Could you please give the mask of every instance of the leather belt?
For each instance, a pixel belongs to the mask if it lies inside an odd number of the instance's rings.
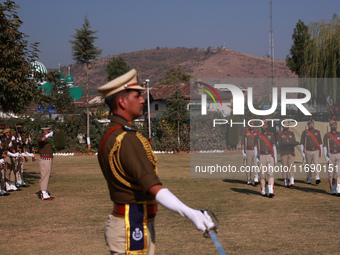
[[[119,217],[124,217],[125,215],[125,204],[120,204],[114,203],[113,211],[113,215]],[[148,220],[154,219],[156,215],[158,208],[158,204],[156,203],[154,204],[148,204],[147,207]]]
[[[263,155],[267,155],[271,154],[271,150],[266,151],[262,151],[261,149],[260,154]]]
[[[307,147],[306,150],[309,151],[314,151],[318,150],[318,147]]]
[[[247,150],[254,150],[254,147],[247,147]]]
[[[40,154],[40,158],[46,160],[52,160],[53,159],[53,155],[49,154]]]
[[[332,154],[336,154],[340,153],[340,150],[332,150],[331,148],[330,153]]]

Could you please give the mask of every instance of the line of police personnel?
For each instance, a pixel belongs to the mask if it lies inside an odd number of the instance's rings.
[[[8,192],[20,190],[20,187],[26,187],[30,186],[24,182],[23,176],[24,162],[28,162],[28,157],[31,157],[34,162],[35,160],[35,152],[33,148],[31,139],[30,134],[24,134],[23,130],[22,125],[16,125],[15,130],[10,127],[1,126],[0,133],[0,173],[1,181],[0,192],[0,196],[7,196],[11,193]]]
[[[319,184],[321,181],[318,171],[310,171],[315,168],[319,163],[319,158],[324,154],[327,164],[328,176],[331,194],[340,196],[340,132],[337,131],[337,122],[335,116],[329,123],[331,131],[327,131],[322,140],[320,132],[314,128],[314,121],[312,118],[307,122],[308,128],[302,132],[300,143],[296,141],[294,132],[289,129],[289,121],[283,123],[285,127],[277,135],[277,142],[275,142],[275,138],[273,133],[268,131],[268,122],[264,120],[260,130],[254,129],[255,121],[250,121],[250,126],[243,131],[241,141],[241,150],[244,161],[244,165],[255,171],[246,172],[247,184],[252,185],[252,172],[254,173],[254,185],[261,184],[261,193],[263,196],[274,197],[274,173],[271,168],[277,163],[277,146],[280,153],[282,166],[285,171],[281,171],[285,187],[295,187],[294,178],[295,168],[293,167],[295,156],[294,147],[299,144],[303,160],[303,165],[306,163],[309,167],[305,168],[307,177],[307,184],[312,184],[312,173],[315,172],[315,183]],[[266,178],[268,178],[268,186],[267,183]]]

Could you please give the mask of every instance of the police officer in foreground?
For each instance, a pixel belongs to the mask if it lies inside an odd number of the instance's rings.
[[[337,122],[335,117],[329,123],[331,130],[325,134],[323,139],[324,149],[324,153],[328,166],[328,172],[331,194],[340,196],[340,169],[339,171],[340,165],[340,132],[337,131]]]
[[[286,120],[282,123],[285,125],[282,131],[280,131],[277,135],[277,141],[279,149],[281,159],[281,163],[283,167],[282,178],[283,176],[284,182],[284,186],[287,187],[295,187],[294,178],[294,168],[293,166],[295,158],[295,150],[294,152],[295,145],[296,145],[300,144],[296,142],[295,135],[293,131],[289,130],[289,126],[290,122]]]
[[[155,248],[155,239],[154,220],[157,210],[157,203],[191,220],[198,230],[204,231],[214,225],[208,214],[188,207],[167,189],[163,187],[161,182],[157,175],[157,160],[148,141],[132,127],[133,120],[142,115],[144,100],[140,93],[145,89],[138,84],[137,73],[134,69],[97,89],[104,95],[106,103],[113,114],[111,122],[105,130],[99,143],[98,158],[103,174],[107,182],[113,204],[113,211],[107,221],[105,228],[105,237],[108,250],[113,254],[154,254]]]
[[[319,158],[321,157],[321,153],[323,149],[320,131],[315,129],[314,126],[314,119],[311,118],[307,123],[308,125],[308,129],[304,130],[302,133],[300,141],[301,151],[301,152],[303,159],[306,159],[307,165],[308,166],[306,176],[307,174],[307,184],[311,184],[312,182],[312,170],[310,170],[314,168],[316,170],[317,166],[319,163]],[[318,184],[321,182],[318,171],[313,171],[315,172],[315,183]],[[314,166],[312,167],[311,168],[313,162]]]
[[[255,145],[254,150],[257,163],[260,165],[260,176],[261,192],[262,196],[268,197],[270,198],[274,197],[274,167],[277,162],[277,152],[275,143],[274,134],[267,130],[268,124],[265,119],[261,128],[261,132],[255,138]],[[266,175],[268,178],[268,190],[266,187]]]
[[[258,134],[259,132],[258,130],[254,128],[255,124],[254,120],[252,120],[248,123],[250,124],[248,128],[243,131],[241,139],[241,150],[245,166],[251,167],[249,168],[252,169],[252,166],[255,166],[254,179],[254,185],[259,185],[258,170],[257,166],[254,151],[255,138]],[[247,184],[250,185],[252,184],[251,172],[246,172]]]

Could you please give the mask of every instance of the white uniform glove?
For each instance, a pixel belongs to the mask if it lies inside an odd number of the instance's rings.
[[[273,147],[274,155],[274,159],[276,165],[277,162],[277,150],[275,144]]]
[[[246,160],[247,156],[244,150],[242,150],[242,154],[244,160],[245,158]]]
[[[300,146],[302,158],[305,159],[304,147],[305,146],[301,144]]]
[[[159,190],[155,198],[156,202],[168,209],[181,215],[191,220],[198,230],[200,230],[204,232],[208,229],[213,228],[214,224],[212,220],[206,211],[203,214],[200,210],[195,210],[187,206],[183,203],[174,195],[168,190],[168,189],[164,188],[160,190]]]
[[[329,160],[328,153],[326,145],[324,148],[323,146],[324,155],[327,163],[329,163],[330,159]]]
[[[51,132],[44,136],[47,138],[52,137],[53,137],[53,131]]]
[[[0,164],[4,164],[6,162],[2,159],[0,159]]]
[[[254,150],[254,152],[255,160],[257,164],[260,164],[260,160],[259,160],[257,147],[255,145]]]
[[[19,153],[14,153],[8,152],[7,155],[13,157],[19,157]]]

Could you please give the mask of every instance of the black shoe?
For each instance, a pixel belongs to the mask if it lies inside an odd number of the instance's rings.
[[[316,184],[318,184],[322,182],[320,181],[322,180],[318,179],[316,180]]]
[[[256,187],[259,183],[260,182],[254,182],[254,184]]]
[[[26,187],[30,187],[30,185],[26,184],[22,184],[21,187],[28,188]]]
[[[7,193],[1,194],[0,195],[1,196],[9,196],[11,194],[9,193],[5,192]]]
[[[274,194],[273,193],[269,193],[268,197],[271,198],[275,197],[274,196]]]
[[[265,194],[262,194],[263,197],[267,197],[269,195]]]

